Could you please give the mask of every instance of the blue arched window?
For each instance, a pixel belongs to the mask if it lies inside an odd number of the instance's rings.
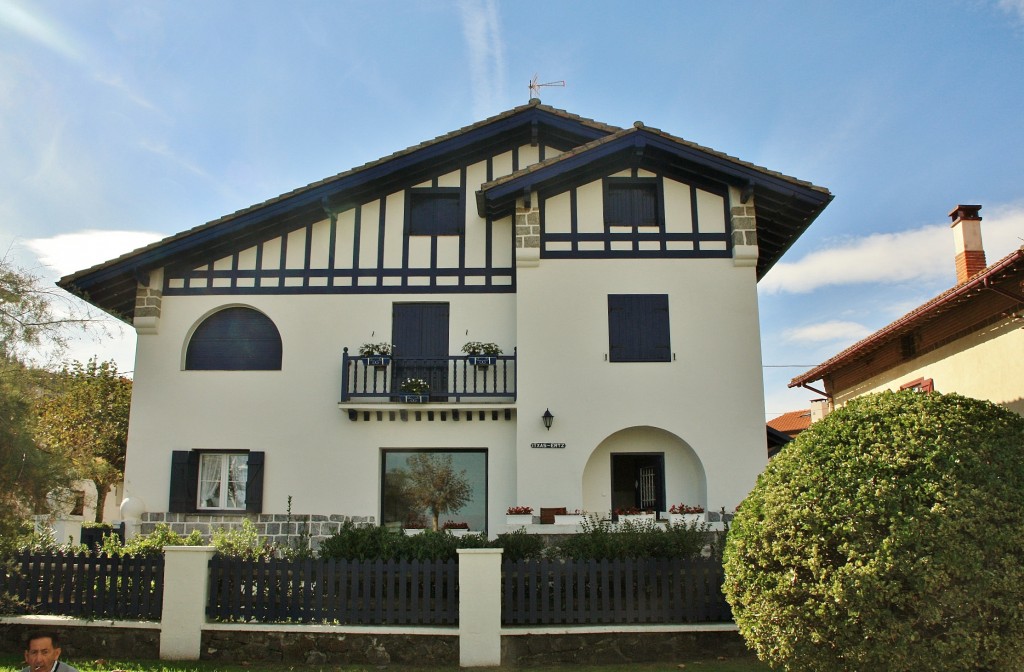
[[[280,335],[274,323],[265,315],[251,308],[233,307],[216,312],[205,319],[197,328],[190,339],[186,354],[185,370],[281,370],[282,346]]]

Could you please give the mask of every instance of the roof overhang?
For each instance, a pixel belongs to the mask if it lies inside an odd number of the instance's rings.
[[[757,276],[760,280],[832,200],[833,196],[827,189],[768,170],[653,129],[638,125],[598,139],[545,161],[483,185],[476,195],[478,212],[481,216],[504,217],[514,213],[517,201],[535,192],[542,199],[628,167],[638,167],[669,175],[698,186],[714,185],[738,187],[746,197],[754,196],[757,209],[757,227],[759,251]]]
[[[983,292],[990,291],[1003,295],[1012,303],[1024,304],[1024,294],[1021,289],[1021,284],[1024,280],[1024,247],[1021,247],[965,282],[943,293],[871,335],[854,344],[820,365],[791,380],[788,387],[807,386],[815,381],[822,380],[857,361],[866,357],[883,346],[908,333],[923,326],[972,300]],[[980,316],[975,321],[984,319],[989,316]]]

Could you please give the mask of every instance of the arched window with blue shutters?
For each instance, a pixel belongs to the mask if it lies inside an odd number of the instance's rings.
[[[662,294],[608,294],[609,344],[609,362],[667,362],[671,360],[668,295]]]
[[[185,370],[281,370],[282,344],[279,332],[273,321],[261,312],[245,307],[231,307],[219,311],[209,316],[198,326],[190,339],[186,354]]]

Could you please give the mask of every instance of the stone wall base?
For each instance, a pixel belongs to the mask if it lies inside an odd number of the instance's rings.
[[[94,624],[77,623],[71,624],[55,624],[51,619],[37,623],[0,623],[0,647],[9,653],[18,654],[24,651],[24,637],[31,631],[43,629],[58,631],[62,638],[62,658],[73,664],[78,661],[90,661],[98,659],[122,660],[154,660],[159,658],[160,628],[113,627]]]
[[[459,639],[457,635],[439,635],[435,633],[414,634],[351,633],[243,631],[225,630],[203,630],[200,659],[233,662],[278,662],[311,665],[327,664],[384,666],[390,664],[449,666],[459,666]]]
[[[749,656],[750,653],[738,631],[707,631],[653,632],[635,631],[631,632],[567,633],[508,635],[501,636],[501,661],[503,666],[543,666],[561,664],[611,665],[658,662],[667,663],[678,663],[694,659]]]

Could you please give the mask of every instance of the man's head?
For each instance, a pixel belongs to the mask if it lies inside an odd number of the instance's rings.
[[[55,662],[61,654],[59,636],[56,632],[48,631],[37,631],[29,634],[26,638],[25,663],[31,668],[31,672],[50,672]]]

